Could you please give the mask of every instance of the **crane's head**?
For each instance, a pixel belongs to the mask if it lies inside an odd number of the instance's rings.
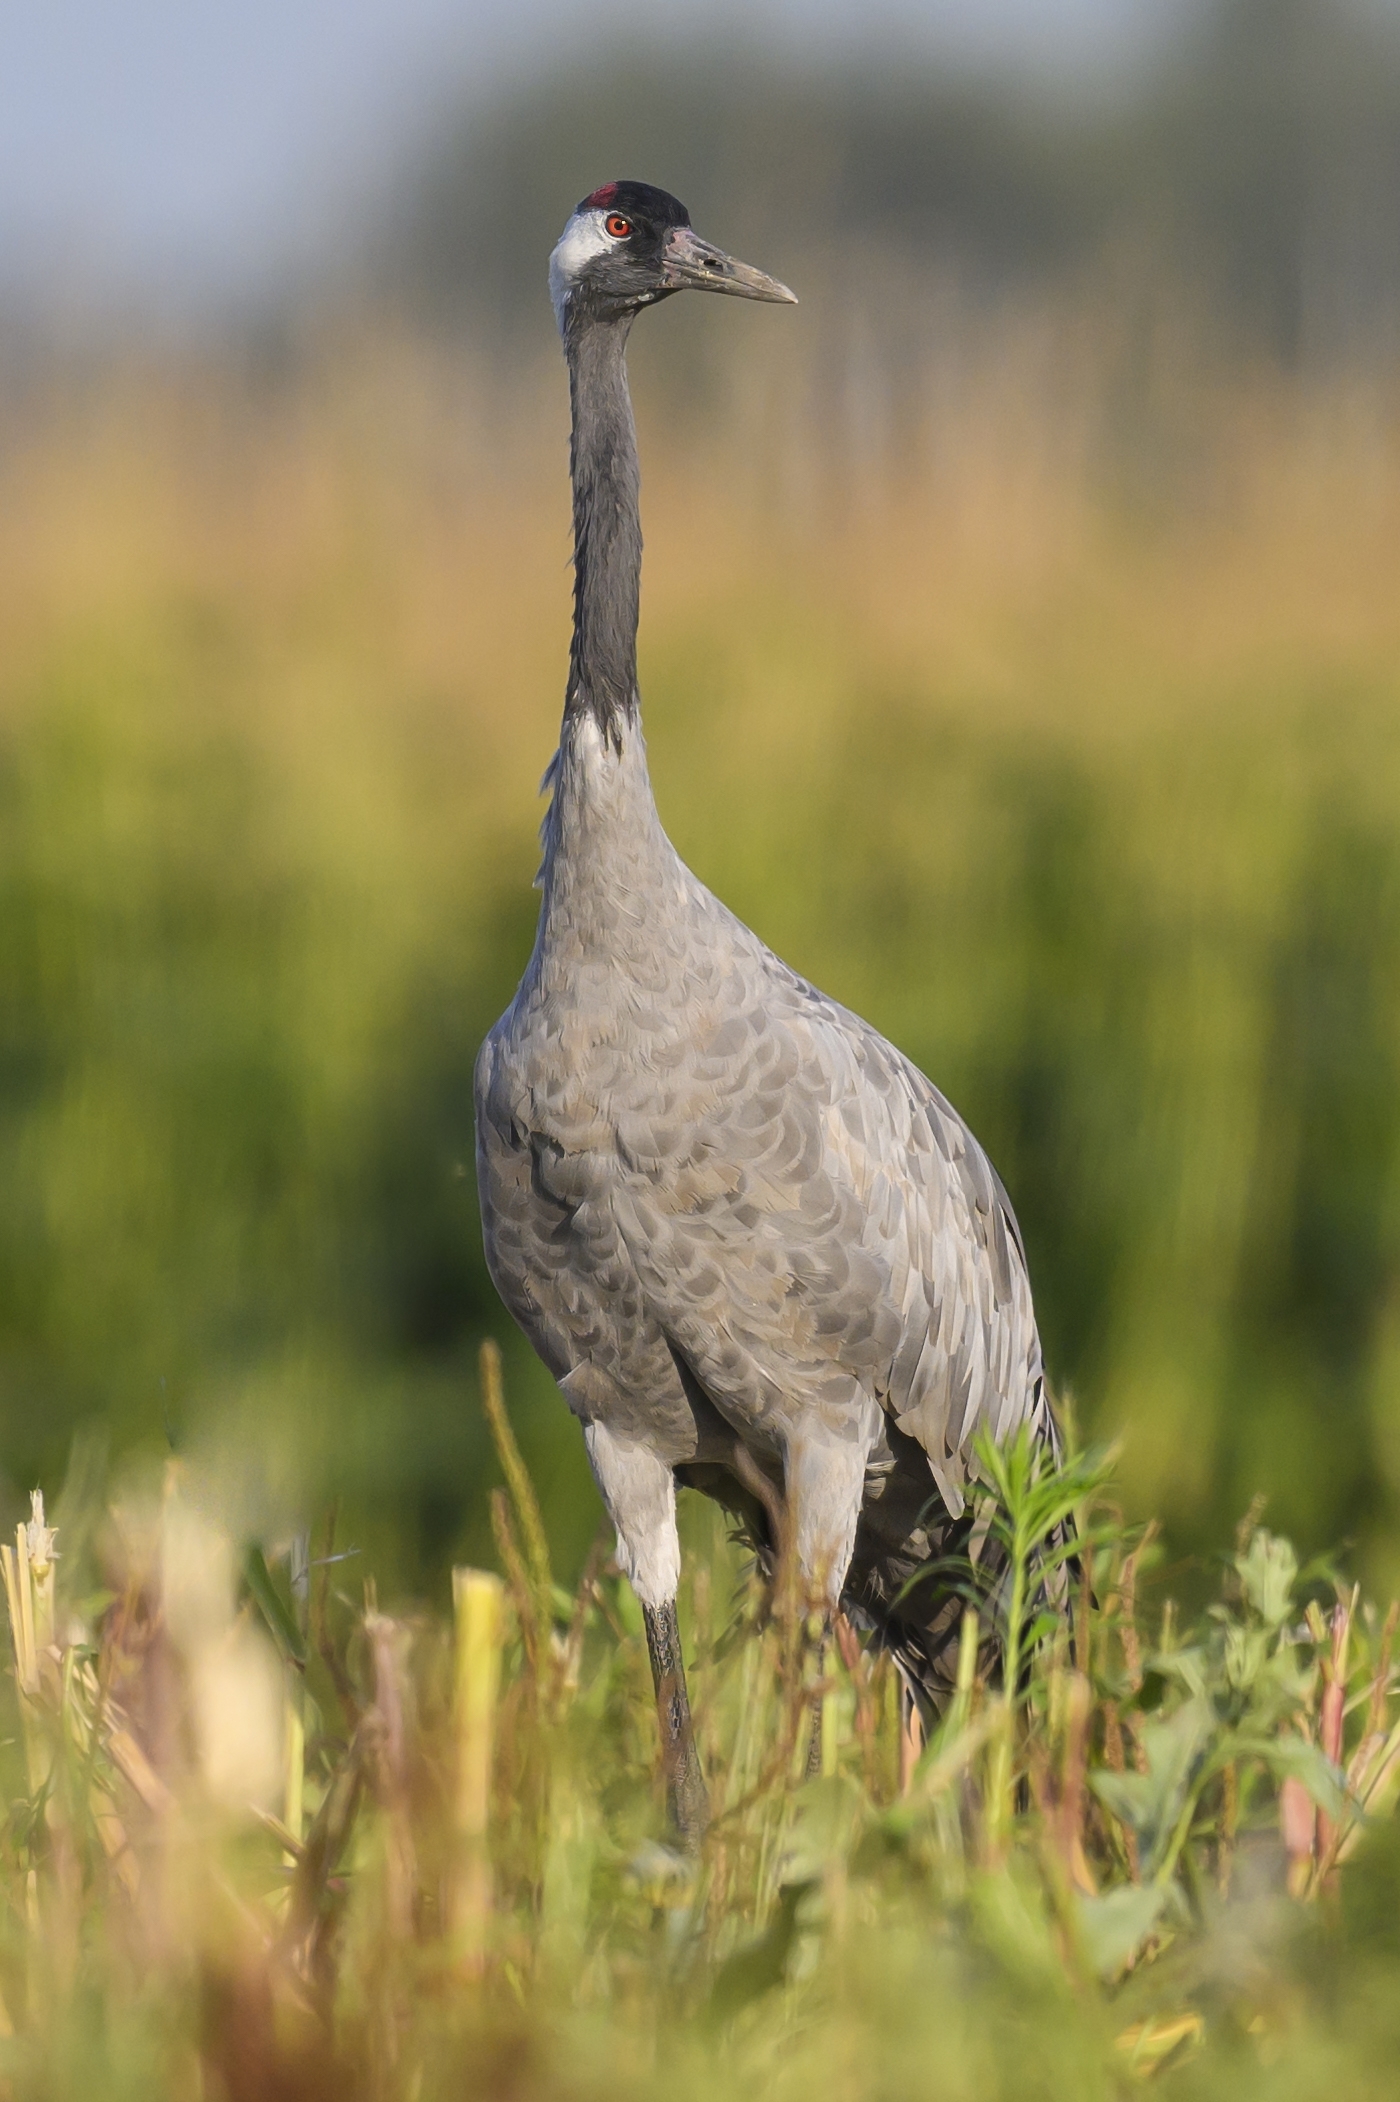
[[[796,303],[794,294],[780,283],[699,238],[692,230],[686,208],[667,192],[642,182],[622,181],[604,184],[579,203],[550,258],[550,288],[561,333],[578,318],[619,319],[686,288],[778,303]]]

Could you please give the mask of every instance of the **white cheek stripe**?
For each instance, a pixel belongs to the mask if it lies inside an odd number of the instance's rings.
[[[557,321],[562,329],[564,304],[576,280],[587,264],[617,245],[605,231],[605,213],[599,208],[577,211],[569,220],[551,256],[549,270],[550,291]]]

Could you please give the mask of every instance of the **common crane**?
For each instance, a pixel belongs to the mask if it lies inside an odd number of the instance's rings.
[[[572,214],[550,260],[550,287],[570,377],[575,588],[573,636],[560,743],[550,770],[537,939],[516,996],[481,1048],[475,1079],[479,1185],[487,1258],[497,1289],[580,1419],[589,1460],[646,1621],[673,1819],[693,1847],[708,1813],[692,1732],[677,1624],[676,1484],[695,1484],[741,1514],[761,1544],[783,1512],[809,1593],[879,1629],[933,1696],[945,1682],[958,1609],[945,1588],[909,1580],[968,1536],[970,1443],[982,1427],[1000,1439],[1024,1424],[1054,1449],[1056,1438],[1020,1234],[1005,1190],[971,1131],[935,1087],[873,1028],[791,971],[685,867],[662,829],[649,782],[635,673],[640,571],[639,472],[624,350],[636,315],[684,288],[791,305],[791,291],[696,236],[683,205],[662,190],[630,180],[597,188]]]

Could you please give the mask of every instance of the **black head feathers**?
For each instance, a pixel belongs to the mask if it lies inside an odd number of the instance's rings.
[[[579,202],[577,211],[606,210],[638,219],[657,229],[690,226],[690,220],[686,207],[670,194],[653,185],[629,180],[620,180],[604,184]]]

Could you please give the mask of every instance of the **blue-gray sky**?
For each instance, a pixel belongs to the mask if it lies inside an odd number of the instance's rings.
[[[479,0],[0,0],[0,286],[26,282],[77,297],[161,288],[174,295],[238,290],[314,245],[450,87],[485,88],[502,72],[553,64],[565,52],[634,18],[652,34],[693,33],[706,19],[722,27],[724,7],[699,15],[693,0],[520,0],[488,7]],[[757,0],[731,14],[736,26],[806,49],[887,35],[918,39],[964,63],[1006,58],[1065,76],[1119,62],[1193,0]]]

